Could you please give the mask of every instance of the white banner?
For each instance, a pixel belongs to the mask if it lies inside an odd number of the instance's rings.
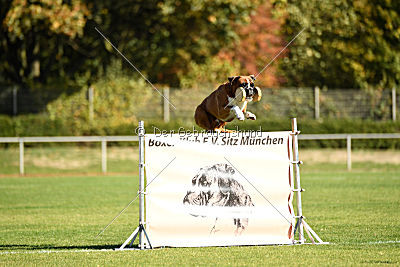
[[[292,204],[293,184],[290,174],[292,144],[290,132],[240,132],[238,133],[201,134],[177,134],[163,135],[149,134],[145,136],[145,156],[147,188],[146,203],[146,229],[153,247],[165,246],[182,247],[275,244],[291,244],[293,239],[294,217]]]

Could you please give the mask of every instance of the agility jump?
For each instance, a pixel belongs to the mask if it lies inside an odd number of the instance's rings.
[[[325,244],[304,220],[302,209],[300,178],[297,137],[298,133],[296,119],[292,119],[292,131],[280,132],[238,133],[210,133],[182,137],[178,134],[164,136],[144,133],[143,122],[139,123],[139,225],[119,249],[124,249],[139,237],[139,249],[170,246],[175,247],[225,246],[238,245],[303,244],[307,243],[318,244]],[[282,141],[258,143],[253,145],[239,141],[246,138],[261,140],[284,140]],[[296,211],[291,204],[295,194],[297,199]],[[226,145],[227,138],[238,141]]]

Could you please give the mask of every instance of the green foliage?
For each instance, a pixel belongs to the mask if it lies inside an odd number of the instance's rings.
[[[3,3],[0,15],[2,38],[0,45],[0,58],[2,63],[0,65],[0,82],[5,83],[10,83],[22,85],[35,83],[44,84],[54,81],[75,81],[74,75],[79,75],[76,73],[71,75],[69,68],[76,63],[69,59],[76,57],[76,39],[83,36],[88,13],[87,7],[78,0],[69,1],[69,5],[65,1],[57,0],[45,0],[37,1],[15,0],[9,2],[3,7]]]
[[[204,1],[189,0],[173,1],[169,0],[157,1],[153,0],[97,1],[90,0],[56,1],[43,0],[39,1],[14,0],[1,7],[0,18],[3,26],[1,30],[4,37],[0,43],[1,74],[0,81],[19,84],[36,83],[42,84],[53,83],[55,79],[74,84],[92,83],[117,55],[113,49],[93,28],[98,27],[141,70],[154,82],[173,85],[179,85],[178,74],[186,72],[190,62],[203,63],[210,57],[217,54],[221,48],[233,43],[237,38],[234,25],[239,25],[248,22],[251,11],[258,5],[259,1],[244,0]],[[131,70],[129,65],[125,63],[124,67]]]
[[[100,24],[105,33],[121,48],[127,57],[133,59],[138,68],[144,71],[151,81],[174,86],[179,85],[178,75],[188,72],[188,65],[192,63],[199,64],[205,63],[207,59],[217,54],[221,48],[234,45],[237,36],[234,25],[248,22],[250,14],[259,1],[235,1],[231,0],[217,1],[206,1],[188,0],[174,1],[170,0],[158,1],[140,0],[142,1],[121,1],[116,4],[114,1],[106,1],[99,5],[98,1],[95,1],[96,10],[92,11],[96,13],[95,22]],[[101,40],[95,42],[98,49],[106,51],[107,45]],[[111,58],[109,52],[103,59]],[[98,12],[97,8],[103,12]]]
[[[287,80],[287,85],[296,86],[327,86],[331,88],[366,88],[371,87],[390,88],[400,83],[400,1],[360,0],[355,1],[343,0],[281,1],[277,0],[274,5],[285,18],[284,32],[288,39],[294,37],[302,28],[306,28],[302,35],[291,46],[289,56],[281,61],[281,69]]]
[[[228,77],[237,75],[239,72],[239,63],[235,62],[229,61],[224,60],[218,57],[214,57],[212,58],[208,58],[203,64],[199,64],[192,62],[188,65],[189,72],[181,75],[179,78],[181,87],[185,88],[196,89],[207,86],[210,82],[221,83],[227,80]]]
[[[14,118],[13,121],[13,125],[15,133],[15,136],[56,136],[63,135],[68,136],[74,133],[71,128],[60,119],[55,120],[51,120],[48,116],[44,115],[22,115]]]
[[[87,13],[86,7],[76,0],[71,1],[71,5],[66,4],[59,0],[48,0],[34,1],[30,3],[26,0],[19,0],[17,1],[12,1],[11,5],[4,20],[4,25],[10,34],[10,39],[24,39],[28,33],[30,31],[41,26],[54,33],[67,35],[73,38],[77,35],[83,35],[83,27],[85,24],[85,13]]]
[[[89,102],[87,98],[88,88],[85,87],[80,91],[71,96],[63,95],[53,102],[48,104],[47,110],[51,120],[60,120],[71,129],[72,133],[76,135],[107,134],[107,129],[117,128],[121,125],[127,125],[137,123],[136,115],[140,109],[146,108],[140,103],[144,103],[155,94],[146,82],[141,79],[135,78],[121,72],[121,61],[115,61],[112,66],[103,77],[93,84],[94,91],[93,112],[93,118],[89,113]]]
[[[15,130],[13,126],[13,122],[12,118],[8,116],[0,115],[0,136],[15,136]]]
[[[289,40],[305,26],[305,31],[290,47],[279,60],[261,75],[257,83],[266,85],[305,86],[326,86],[330,88],[390,88],[400,83],[400,1],[358,0],[325,0],[295,1],[283,0],[259,1],[245,0],[241,1],[227,0],[215,1],[179,0],[145,0],[103,1],[85,0],[57,1],[43,0],[38,1],[14,0],[3,1],[0,10],[1,31],[0,50],[0,85],[19,85],[19,95],[23,95],[40,108],[27,108],[26,102],[21,101],[23,107],[18,111],[24,113],[41,112],[49,101],[53,100],[63,93],[70,94],[95,83],[108,68],[114,68],[112,61],[121,56],[93,29],[98,27],[153,83],[172,86],[195,87],[202,83],[210,83],[225,81],[227,76],[245,72],[254,73],[266,64],[283,46],[282,38]],[[373,117],[387,118],[387,107],[382,105],[374,111]],[[0,100],[6,101],[10,99],[10,94],[5,86],[0,86]],[[134,70],[124,61],[121,67],[132,74]],[[81,92],[80,97],[76,96],[77,101],[82,101],[85,93]],[[81,110],[78,117],[85,117]],[[335,107],[327,107],[331,112]],[[277,62],[281,65],[277,71]]]

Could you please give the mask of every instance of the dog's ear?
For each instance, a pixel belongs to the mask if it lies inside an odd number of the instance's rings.
[[[250,75],[251,78],[254,82],[256,79],[254,75]]]
[[[232,77],[228,77],[228,81],[231,83],[239,77],[240,76],[230,76]]]

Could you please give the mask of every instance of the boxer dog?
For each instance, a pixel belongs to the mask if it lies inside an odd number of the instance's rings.
[[[256,120],[256,117],[252,112],[246,111],[248,102],[252,101],[256,102],[260,100],[262,96],[260,88],[254,86],[255,78],[253,74],[249,76],[239,76],[229,77],[227,82],[221,85],[207,97],[203,101],[196,109],[194,117],[197,125],[207,130],[222,132],[232,132],[223,127],[229,122],[236,118],[241,121],[247,119]]]

